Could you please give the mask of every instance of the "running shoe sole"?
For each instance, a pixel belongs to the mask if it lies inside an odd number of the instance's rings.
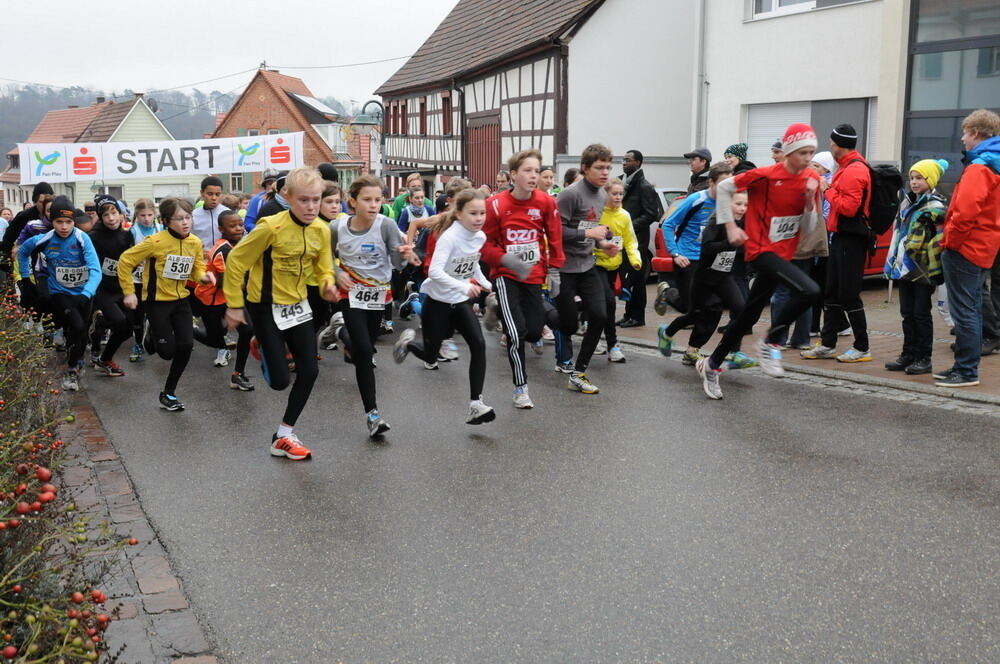
[[[269,449],[272,456],[287,458],[293,460],[306,460],[311,459],[311,452],[305,455],[295,455],[273,446]]]
[[[491,407],[489,410],[470,420],[466,419],[466,423],[472,425],[477,425],[494,421],[496,418],[496,413]]]

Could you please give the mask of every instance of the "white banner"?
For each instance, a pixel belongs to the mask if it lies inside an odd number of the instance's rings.
[[[19,144],[21,185],[31,185],[42,181],[53,183],[84,181],[116,181],[125,179],[174,176],[178,174],[199,175],[263,171],[267,168],[286,170],[304,165],[303,132],[226,138],[168,141],[47,144]]]

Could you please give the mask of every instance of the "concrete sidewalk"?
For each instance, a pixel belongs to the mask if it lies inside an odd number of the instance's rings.
[[[784,352],[784,364],[788,370],[898,388],[973,401],[1000,404],[1000,354],[983,357],[980,367],[981,385],[973,388],[939,388],[931,375],[909,376],[902,372],[890,372],[884,368],[884,363],[898,357],[902,344],[901,318],[899,314],[897,293],[893,290],[891,302],[887,302],[887,287],[884,281],[868,280],[863,294],[869,329],[871,351],[874,359],[870,362],[848,364],[830,360],[804,360],[799,355],[799,351],[790,349]],[[668,322],[678,315],[674,310],[669,310],[666,316],[658,316],[652,308],[655,297],[656,285],[648,285],[648,306],[645,327],[618,329],[622,342],[655,346],[657,325]],[[935,310],[935,338],[933,356],[935,370],[951,367],[953,354],[948,346],[955,340]],[[751,345],[766,329],[770,312],[767,308],[760,321],[754,328],[754,334],[744,339],[744,350],[753,356]],[[676,335],[676,348],[686,348],[689,331],[685,330]],[[839,338],[838,349],[847,350],[854,339],[850,336]],[[705,347],[710,351],[722,336],[716,333]],[[619,301],[617,318],[621,317],[624,305]],[[723,324],[728,320],[728,314],[723,314]]]

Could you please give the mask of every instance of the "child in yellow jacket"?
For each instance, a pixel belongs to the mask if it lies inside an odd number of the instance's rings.
[[[594,252],[597,266],[605,271],[607,278],[605,293],[607,308],[605,327],[605,337],[608,349],[608,361],[623,364],[626,360],[618,344],[615,322],[615,299],[614,288],[617,275],[622,264],[622,251],[626,253],[633,270],[640,270],[642,261],[630,214],[621,206],[624,195],[624,184],[618,178],[613,178],[604,186],[608,194],[607,205],[603,212],[599,223],[607,227],[612,234],[613,249],[606,251],[597,248]]]

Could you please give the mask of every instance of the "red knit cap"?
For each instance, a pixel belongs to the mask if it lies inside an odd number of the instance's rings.
[[[787,128],[782,140],[782,151],[787,155],[797,150],[807,147],[818,148],[818,142],[816,134],[813,128],[809,125],[805,123],[794,123]]]

